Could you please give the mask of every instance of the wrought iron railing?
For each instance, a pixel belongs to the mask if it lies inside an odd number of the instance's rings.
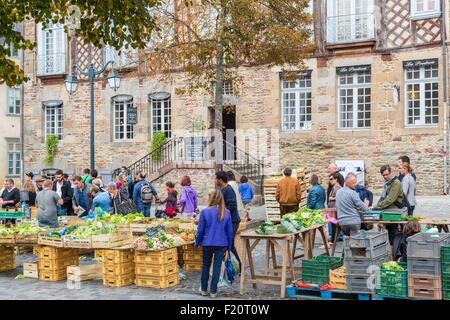
[[[66,54],[63,52],[59,53],[39,55],[38,58],[38,75],[44,76],[45,75],[49,75],[62,74],[66,73]]]
[[[374,13],[365,13],[363,14],[342,15],[329,17],[327,19],[327,42],[332,44],[335,43],[346,43],[367,40],[374,39]]]
[[[200,162],[215,161],[214,152],[211,152],[215,145],[212,138],[202,137],[188,137],[186,138],[173,138],[166,142],[161,148],[150,153],[129,166],[128,165],[129,173],[132,177],[139,171],[144,172],[149,175],[160,170],[164,167],[170,164],[180,162]],[[246,176],[257,185],[262,195],[262,191],[264,176],[264,170],[263,161],[256,158],[226,141],[222,140],[224,146],[225,154],[224,164],[228,167],[242,175]],[[120,173],[121,169],[120,168],[113,170],[112,179],[115,180]]]

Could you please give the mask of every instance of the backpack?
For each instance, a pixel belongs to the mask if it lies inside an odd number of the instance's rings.
[[[406,207],[409,213],[409,211],[411,206],[404,192],[402,192],[403,194],[403,198],[402,202],[401,202],[397,200],[395,203],[396,206],[400,209],[402,209]],[[398,179],[398,177],[393,178],[396,179]]]
[[[147,183],[148,184],[143,184],[141,187],[141,199],[144,204],[151,204],[153,200],[154,196],[151,188],[149,184]]]

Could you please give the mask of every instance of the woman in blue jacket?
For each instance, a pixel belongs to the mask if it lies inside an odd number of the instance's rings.
[[[201,279],[201,285],[200,294],[206,297],[208,288],[209,274],[211,264],[214,259],[212,276],[210,290],[210,297],[216,297],[217,293],[217,287],[220,276],[221,267],[227,249],[230,254],[232,248],[233,238],[233,231],[230,211],[226,209],[223,197],[221,191],[217,190],[209,194],[209,206],[201,211],[195,244],[196,247],[202,246],[203,256]]]
[[[312,186],[308,194],[307,199],[307,208],[310,209],[315,210],[324,209],[325,207],[325,203],[326,193],[324,188],[319,184],[319,180],[317,175],[313,174],[310,179],[310,183]]]

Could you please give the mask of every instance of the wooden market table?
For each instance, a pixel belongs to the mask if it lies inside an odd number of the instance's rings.
[[[285,297],[286,282],[288,279],[292,281],[295,280],[294,273],[294,261],[295,247],[298,240],[304,245],[304,255],[296,257],[297,258],[304,256],[308,258],[312,258],[312,251],[314,244],[314,236],[317,229],[322,234],[327,255],[329,253],[325,234],[323,229],[324,225],[316,225],[309,228],[294,233],[282,234],[276,233],[268,235],[261,235],[256,233],[255,229],[242,231],[240,235],[241,240],[242,254],[242,267],[240,283],[240,292],[242,295],[245,291],[245,269],[248,257],[252,287],[256,289],[257,283],[273,285],[280,285],[281,298]],[[265,269],[263,274],[256,274],[253,259],[253,252],[256,247],[262,241],[266,241]],[[282,257],[281,267],[278,264],[276,258],[276,251],[280,252]],[[290,243],[293,239],[293,250],[291,251]]]
[[[435,218],[429,217],[431,218],[421,218],[419,222],[420,224],[433,225],[437,227],[439,232],[443,231],[447,233],[449,233],[449,231],[450,219],[446,218]]]

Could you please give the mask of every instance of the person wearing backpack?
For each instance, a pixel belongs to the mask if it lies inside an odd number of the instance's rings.
[[[380,172],[385,182],[383,191],[377,204],[371,210],[397,209],[401,209],[405,207],[409,208],[409,205],[405,196],[403,192],[402,184],[398,178],[398,177],[392,175],[391,169],[389,165],[384,165],[380,168]],[[391,224],[386,227],[389,234],[389,240],[391,245],[399,227],[399,224]]]
[[[156,203],[159,203],[160,201],[157,195],[157,193],[153,186],[146,180],[146,173],[140,173],[138,177],[138,182],[134,185],[133,196],[133,200],[137,207],[137,211],[143,213],[145,217],[150,217],[150,211],[151,205],[154,198]]]
[[[412,175],[412,169],[410,165],[410,164],[405,162],[400,166],[403,177],[401,181],[404,195],[405,195],[409,203],[408,214],[409,216],[413,215],[414,210],[416,205],[415,192],[416,194],[416,181],[414,177]]]

